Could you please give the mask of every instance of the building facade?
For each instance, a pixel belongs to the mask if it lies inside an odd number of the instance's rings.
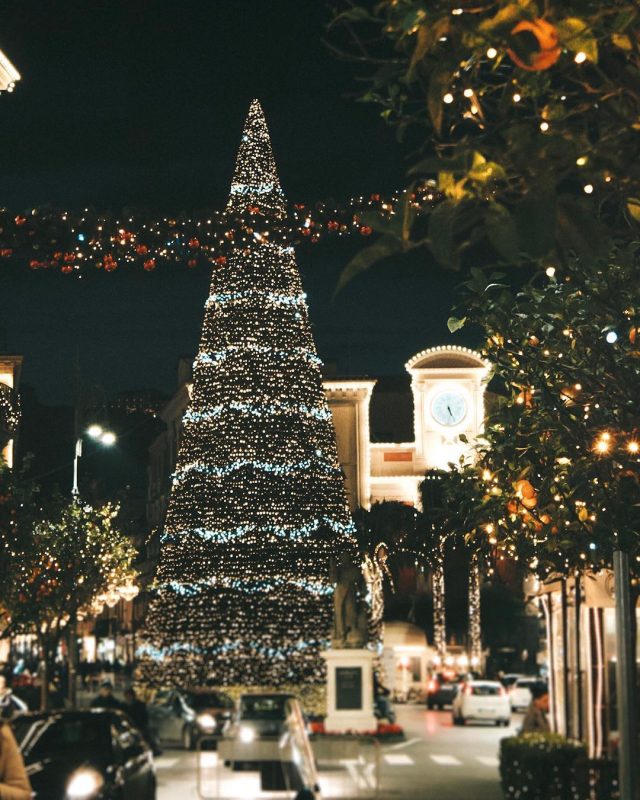
[[[470,453],[471,444],[481,430],[484,416],[484,399],[488,366],[478,354],[467,348],[448,345],[423,350],[405,364],[411,386],[392,387],[395,391],[384,391],[377,380],[368,378],[327,378],[324,382],[325,393],[332,413],[340,463],[344,474],[349,504],[352,510],[358,507],[369,508],[373,502],[392,500],[419,506],[419,485],[428,469],[443,468]],[[159,415],[167,427],[150,446],[147,516],[151,529],[159,530],[163,524],[180,443],[183,417],[190,401],[191,360],[184,358],[178,364],[178,389]],[[151,547],[150,558],[157,556],[157,543]],[[462,433],[470,444],[459,440]]]

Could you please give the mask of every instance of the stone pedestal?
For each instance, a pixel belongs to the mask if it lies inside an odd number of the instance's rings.
[[[377,727],[373,704],[373,669],[374,653],[366,649],[332,649],[321,653],[327,664],[327,715],[324,728],[328,732],[368,732],[375,731]]]

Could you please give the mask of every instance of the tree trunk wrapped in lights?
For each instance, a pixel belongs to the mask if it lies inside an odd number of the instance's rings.
[[[445,555],[445,540],[443,537],[439,543],[437,552],[435,556],[435,563],[433,573],[433,605],[434,647],[442,662],[446,656],[447,645],[446,628],[445,583],[444,561]]]
[[[184,429],[164,532],[155,594],[148,616],[143,672],[147,679],[180,684],[212,683],[277,686],[322,680],[323,668],[319,653],[330,640],[333,587],[329,578],[330,557],[355,550],[354,528],[348,511],[330,412],[323,391],[320,368],[292,246],[269,242],[269,229],[285,217],[285,199],[279,184],[265,120],[259,102],[253,101],[246,122],[227,209],[235,245],[229,256],[217,259],[206,306],[201,341],[194,368],[191,402],[184,418]]]
[[[482,640],[481,617],[481,597],[480,574],[479,558],[477,552],[473,552],[470,562],[469,577],[469,640],[470,662],[473,669],[477,670],[482,668]]]

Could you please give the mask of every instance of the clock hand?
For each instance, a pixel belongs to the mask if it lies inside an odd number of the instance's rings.
[[[447,405],[447,410],[448,410],[451,417],[453,418],[453,415],[451,409],[449,405]]]

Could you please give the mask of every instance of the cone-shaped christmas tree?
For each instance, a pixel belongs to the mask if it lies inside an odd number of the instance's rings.
[[[148,613],[146,657],[143,665],[148,677],[179,684],[213,683],[276,686],[313,682],[323,677],[319,652],[328,642],[332,619],[332,587],[329,577],[329,559],[355,547],[330,414],[323,391],[320,364],[310,330],[307,308],[292,247],[269,242],[269,226],[284,217],[285,208],[262,108],[254,100],[246,122],[227,209],[237,231],[233,253],[214,270],[194,372],[191,402],[183,421],[184,429],[162,542],[156,594]]]

